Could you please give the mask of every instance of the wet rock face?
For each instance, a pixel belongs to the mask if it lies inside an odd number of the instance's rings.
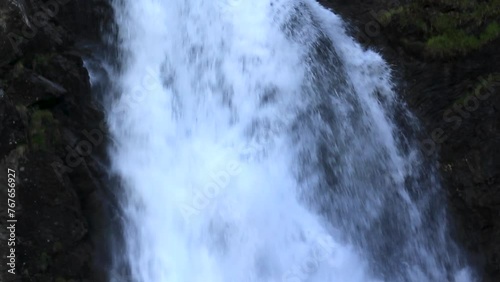
[[[399,91],[413,112],[417,115],[424,125],[424,135],[421,139],[422,148],[429,158],[437,156],[443,181],[449,201],[450,221],[454,223],[453,234],[469,253],[478,270],[484,277],[484,281],[500,281],[500,176],[500,67],[499,38],[491,39],[460,53],[449,52],[446,56],[437,56],[429,51],[427,45],[434,31],[422,32],[425,23],[435,23],[436,17],[452,15],[460,18],[460,10],[453,5],[462,1],[399,1],[381,0],[363,1],[359,0],[347,1],[332,1],[322,0],[323,5],[331,8],[342,16],[349,22],[352,34],[366,46],[378,50],[394,68],[394,74],[400,87]],[[412,19],[413,24],[401,26],[401,19],[396,16],[404,5],[414,5],[411,9],[425,13],[416,14],[419,18]],[[481,24],[472,23],[473,36],[479,38],[484,29],[492,24],[485,15]],[[481,5],[490,5],[494,1],[481,1]],[[419,8],[419,3],[428,3]],[[466,9],[475,9],[472,5]]]
[[[99,40],[99,31],[102,23],[111,19],[112,11],[107,0],[11,0],[1,0],[0,5],[0,66],[7,64],[13,60],[30,56],[37,53],[59,51],[66,50],[76,42],[95,40]]]
[[[96,241],[100,222],[96,219],[102,208],[102,195],[104,174],[101,163],[105,159],[106,127],[103,123],[103,113],[92,97],[88,73],[79,54],[78,42],[97,40],[100,19],[110,12],[104,1],[58,0],[40,1],[18,0],[12,1],[0,0],[0,150],[1,186],[0,201],[7,203],[6,168],[15,169],[17,182],[16,199],[16,276],[8,274],[2,259],[0,281],[103,281],[102,270],[95,264]],[[0,204],[2,225],[6,222],[4,206]],[[0,236],[6,235],[3,227]],[[8,251],[1,249],[2,254]]]

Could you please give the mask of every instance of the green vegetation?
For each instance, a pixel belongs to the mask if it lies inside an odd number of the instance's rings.
[[[413,37],[417,40],[425,44],[425,52],[432,57],[439,57],[443,58],[464,55],[472,51],[480,48],[489,42],[500,37],[500,25],[497,21],[500,17],[500,0],[489,0],[485,1],[473,0],[415,0],[410,4],[392,9],[379,18],[380,22],[385,25],[391,24],[396,26],[400,31]]]
[[[55,54],[53,53],[45,53],[41,54],[36,54],[33,59],[32,62],[32,69],[36,71],[37,69],[37,67],[48,66],[50,61]]]
[[[497,38],[500,34],[500,25],[495,22],[491,22],[479,36],[476,36],[468,34],[463,30],[455,29],[457,30],[450,30],[440,35],[434,36],[428,39],[427,44],[427,48],[432,53],[442,57],[446,57],[460,54],[464,55],[473,50],[475,50],[481,47],[487,43]]]
[[[53,252],[57,253],[63,250],[64,248],[63,244],[60,242],[56,242],[55,244],[54,242],[53,248]]]
[[[12,73],[14,78],[18,78],[24,71],[24,66],[22,61],[18,61],[14,66]]]
[[[41,271],[46,271],[50,264],[50,257],[47,253],[43,252],[40,256],[38,266]]]
[[[52,58],[57,54],[54,53],[39,53],[41,54],[36,54],[32,56],[17,60],[17,61],[14,65],[12,73],[14,78],[18,78],[25,70],[25,68],[30,68],[35,71],[39,71],[41,66],[42,67],[50,67],[50,62]]]
[[[57,129],[58,123],[54,118],[51,112],[47,110],[37,110],[33,112],[31,117],[30,128],[30,135],[31,145],[33,149],[38,150],[48,150],[49,145],[59,141],[59,134]]]

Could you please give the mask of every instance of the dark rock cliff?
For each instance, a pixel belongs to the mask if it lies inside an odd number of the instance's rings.
[[[7,210],[6,172],[8,168],[16,171],[17,188],[15,197],[16,239],[16,253],[15,275],[7,273],[4,254],[9,254],[5,244],[0,245],[2,257],[0,281],[101,281],[102,273],[95,260],[99,239],[96,230],[103,211],[103,183],[107,177],[101,167],[105,159],[106,127],[103,123],[102,111],[92,98],[89,76],[77,46],[86,41],[98,40],[99,21],[111,13],[105,1],[59,0],[42,1],[30,0],[0,0],[0,141],[1,173],[0,214],[2,225],[6,222]],[[7,235],[2,227],[2,239]]]
[[[379,51],[393,68],[400,92],[410,108],[423,123],[425,135],[421,139],[422,148],[429,158],[436,156],[449,202],[450,220],[453,224],[453,234],[469,253],[475,266],[486,281],[500,281],[500,51],[500,30],[497,25],[500,20],[500,1],[492,0],[484,1],[420,0],[406,1],[372,0],[368,1],[356,0],[321,0],[324,5],[331,8],[348,22],[353,36],[365,46]]]

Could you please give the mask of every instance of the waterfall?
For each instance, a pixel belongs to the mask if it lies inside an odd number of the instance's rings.
[[[347,35],[342,19],[311,0],[114,0],[117,33],[108,36],[120,52],[116,59],[119,66],[111,76],[114,92],[107,97],[107,122],[114,141],[110,149],[111,171],[120,178],[124,241],[123,250],[115,252],[116,260],[126,262],[112,270],[112,281],[177,282],[330,281],[347,282],[410,281],[417,282],[434,281],[473,282],[474,278],[460,249],[450,238],[446,220],[446,205],[435,168],[421,153],[414,134],[419,128],[394,91],[389,67],[377,53],[365,50]],[[402,130],[402,123],[409,125],[413,130]]]

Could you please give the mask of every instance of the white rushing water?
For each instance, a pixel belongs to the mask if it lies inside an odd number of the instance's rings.
[[[394,92],[388,67],[378,54],[364,50],[345,33],[342,20],[312,0],[123,0],[114,2],[121,70],[111,80],[120,95],[109,104],[108,121],[114,142],[111,152],[112,169],[122,180],[125,247],[115,256],[124,256],[129,271],[113,271],[113,281],[175,282],[316,281],[360,282],[379,281],[444,281],[467,282],[472,280],[459,250],[449,239],[446,229],[445,206],[439,196],[439,183],[432,168],[423,162],[410,134],[406,137],[395,123],[396,118],[408,120]]]

